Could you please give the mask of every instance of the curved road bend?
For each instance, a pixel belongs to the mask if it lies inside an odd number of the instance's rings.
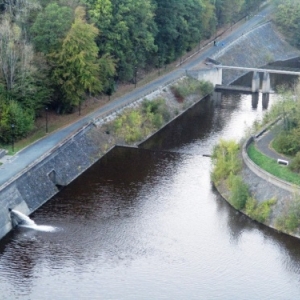
[[[190,69],[203,61],[206,57],[211,56],[217,52],[220,48],[212,46],[204,50],[184,64],[180,68],[169,73],[157,79],[150,83],[135,90],[130,93],[111,102],[102,107],[72,124],[41,139],[20,151],[7,162],[0,167],[0,186],[16,175],[53,148],[74,132],[88,123],[95,118],[100,117],[104,115],[111,110],[115,110],[119,107],[124,105],[132,100],[141,98],[162,86],[178,78],[184,74],[186,70]],[[237,28],[235,28],[230,32],[222,39],[217,41],[224,43],[225,47],[242,35],[264,21],[266,17],[270,14],[271,8],[268,6],[250,19]]]

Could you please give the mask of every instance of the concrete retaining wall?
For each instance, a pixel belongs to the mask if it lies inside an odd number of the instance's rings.
[[[202,80],[211,82],[214,86],[219,85],[222,83],[222,74],[223,70],[221,68],[213,67],[214,68],[202,69],[195,71],[187,71],[187,75],[188,75],[200,81]]]
[[[8,207],[16,209],[27,215],[33,212],[57,193],[60,186],[66,186],[99,159],[99,157],[105,154],[101,149],[100,140],[93,138],[97,131],[96,127],[90,124],[79,131],[67,139],[60,145],[56,147],[44,156],[41,160],[37,161],[24,172],[20,174],[9,183],[1,188],[0,193],[0,239],[12,229],[10,217],[8,211]]]
[[[243,146],[242,153],[243,160],[247,167],[255,174],[263,180],[264,180],[274,185],[291,193],[295,193],[296,192],[300,193],[300,188],[297,186],[280,179],[276,177],[262,169],[252,161],[249,157],[247,153],[247,149],[250,144],[254,142],[254,137],[250,137]]]

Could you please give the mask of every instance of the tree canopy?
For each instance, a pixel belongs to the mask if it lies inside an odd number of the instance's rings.
[[[278,1],[277,2],[277,7],[276,14],[275,18],[277,23],[285,34],[289,37],[291,43],[297,47],[300,48],[300,3],[299,1],[289,0],[284,1],[280,0]]]
[[[3,0],[0,4],[0,142],[7,142],[11,136],[10,125],[15,124],[15,139],[23,137],[33,128],[35,119],[45,107],[62,112],[70,112],[80,105],[88,95],[105,93],[109,95],[114,92],[115,81],[132,82],[138,72],[156,67],[160,67],[177,59],[203,40],[213,35],[218,27],[224,24],[234,22],[248,13],[250,9],[255,8],[264,0],[108,0]],[[298,2],[276,0],[280,3],[277,19],[283,28],[296,32],[293,37],[295,44],[299,44],[299,6]]]

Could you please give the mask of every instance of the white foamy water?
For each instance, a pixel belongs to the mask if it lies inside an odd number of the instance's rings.
[[[34,224],[29,225],[25,224],[23,225],[19,225],[19,227],[31,229],[38,231],[49,232],[54,232],[58,231],[58,228],[53,226],[47,225],[38,225],[34,223]]]

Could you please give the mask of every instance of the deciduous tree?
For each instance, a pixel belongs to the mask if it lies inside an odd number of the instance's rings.
[[[70,28],[72,24],[73,19],[73,15],[72,11],[69,7],[63,6],[59,6],[55,1],[46,6],[45,10],[40,12],[37,16],[36,19],[31,28],[30,31],[33,36],[33,40],[35,47],[37,51],[46,54],[50,53],[58,49],[63,39],[66,35]]]
[[[87,23],[85,17],[85,11],[83,7],[77,7],[75,13],[75,19],[70,30],[63,41],[62,48],[57,52],[52,55],[53,61],[55,65],[53,73],[53,78],[62,94],[63,98],[63,104],[65,109],[69,109],[80,104],[83,99],[85,92],[95,93],[102,91],[103,86],[99,78],[100,65],[98,59],[98,48],[95,42],[95,39],[98,34],[98,29],[93,25]]]

